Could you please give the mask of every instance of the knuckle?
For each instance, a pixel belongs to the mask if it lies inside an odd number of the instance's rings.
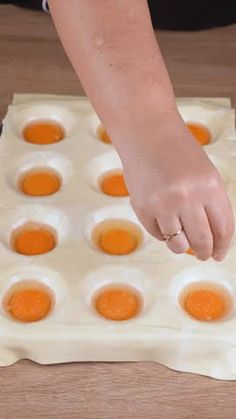
[[[212,169],[212,170],[207,173],[204,177],[203,182],[204,180],[204,183],[208,188],[209,189],[213,191],[217,191],[220,190],[221,186],[221,180],[220,176],[217,171]]]
[[[183,202],[187,202],[189,200],[190,192],[188,186],[183,182],[178,182],[180,183],[175,183],[172,187],[170,193],[170,198],[172,202],[179,203],[183,204]]]
[[[142,214],[149,212],[153,209],[151,208],[158,208],[158,207],[160,203],[160,199],[156,193],[152,193],[154,194],[151,194],[139,197],[135,197],[135,198],[130,196],[130,202],[134,210],[139,213]]]
[[[183,199],[188,199],[196,188],[200,188],[204,187],[215,191],[220,189],[222,184],[221,177],[217,171],[214,167],[209,169],[205,172],[191,177],[187,179],[185,178],[178,178],[174,184],[172,188],[173,193],[179,196]]]

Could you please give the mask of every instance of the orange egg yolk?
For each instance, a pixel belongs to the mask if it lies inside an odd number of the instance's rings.
[[[135,250],[138,244],[137,238],[132,232],[117,228],[113,228],[115,229],[110,229],[105,231],[101,233],[99,241],[100,248],[106,253],[113,255],[125,255],[129,254]]]
[[[190,123],[186,123],[187,127],[195,138],[199,143],[199,144],[204,146],[205,145],[209,144],[211,141],[211,135],[208,129],[205,127],[199,124]]]
[[[108,289],[103,291],[98,297],[96,301],[96,309],[101,315],[107,319],[119,321],[131,319],[133,317],[138,314],[139,308],[139,304],[138,297],[132,291],[125,289],[115,288],[113,289]]]
[[[186,298],[184,303],[185,309],[189,315],[198,320],[203,321],[208,321],[208,322],[220,319],[224,316],[226,308],[225,305],[225,301],[221,294],[217,292],[205,289],[193,291],[188,294]]]
[[[37,321],[43,319],[47,315],[50,310],[51,306],[51,299],[50,294],[43,290],[33,289],[26,289],[14,292],[10,297],[7,304],[7,309],[11,316],[20,321],[25,322],[32,322]]]
[[[58,176],[54,173],[49,171],[45,171],[35,171],[29,172],[24,175],[21,180],[20,187],[23,193],[30,196],[46,196],[51,195],[57,192],[60,188],[60,180]]]
[[[119,173],[115,173],[117,174],[109,174],[104,177],[101,183],[101,189],[104,194],[115,197],[124,197],[129,195],[125,182],[123,174]]]
[[[34,255],[40,255],[49,252],[55,248],[56,244],[54,235],[49,231],[46,228],[40,227],[41,228],[23,229],[16,234],[14,238],[14,248],[18,253],[29,256]]]
[[[192,249],[190,248],[188,248],[185,253],[189,255],[195,256],[193,255],[195,255]]]
[[[111,144],[111,139],[105,129],[101,126],[100,128],[99,126],[98,133],[98,138],[103,142],[107,144]]]
[[[27,125],[24,129],[23,132],[23,136],[26,141],[35,144],[44,145],[49,144],[56,143],[64,139],[64,132],[61,126],[57,123],[55,122],[39,121],[37,122],[32,122]]]

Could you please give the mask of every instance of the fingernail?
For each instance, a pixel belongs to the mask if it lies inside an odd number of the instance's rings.
[[[214,254],[213,257],[215,261],[220,262],[224,259],[225,255],[226,254],[220,253],[218,254]]]
[[[197,259],[203,262],[207,261],[209,258],[204,256],[199,255],[195,256],[197,257]]]

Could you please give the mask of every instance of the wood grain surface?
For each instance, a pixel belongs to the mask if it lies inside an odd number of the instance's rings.
[[[54,366],[41,366],[28,361],[22,361],[12,366],[0,369],[0,419],[70,418],[91,419],[229,419],[236,417],[236,382],[224,382],[189,374],[177,373],[155,363],[93,364],[66,364]],[[21,10],[9,5],[2,6],[0,8],[0,119],[4,115],[14,92],[30,92],[72,94],[83,94],[82,89],[61,47],[49,16],[43,13]],[[236,24],[234,26],[195,33],[182,33],[160,32],[158,37],[175,88],[176,96],[226,96],[231,98],[236,106]]]

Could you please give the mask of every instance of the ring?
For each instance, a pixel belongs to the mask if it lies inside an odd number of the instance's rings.
[[[169,241],[173,238],[177,236],[182,233],[183,229],[182,227],[180,230],[179,229],[176,233],[169,235],[171,234],[164,234],[163,237],[163,241]]]

